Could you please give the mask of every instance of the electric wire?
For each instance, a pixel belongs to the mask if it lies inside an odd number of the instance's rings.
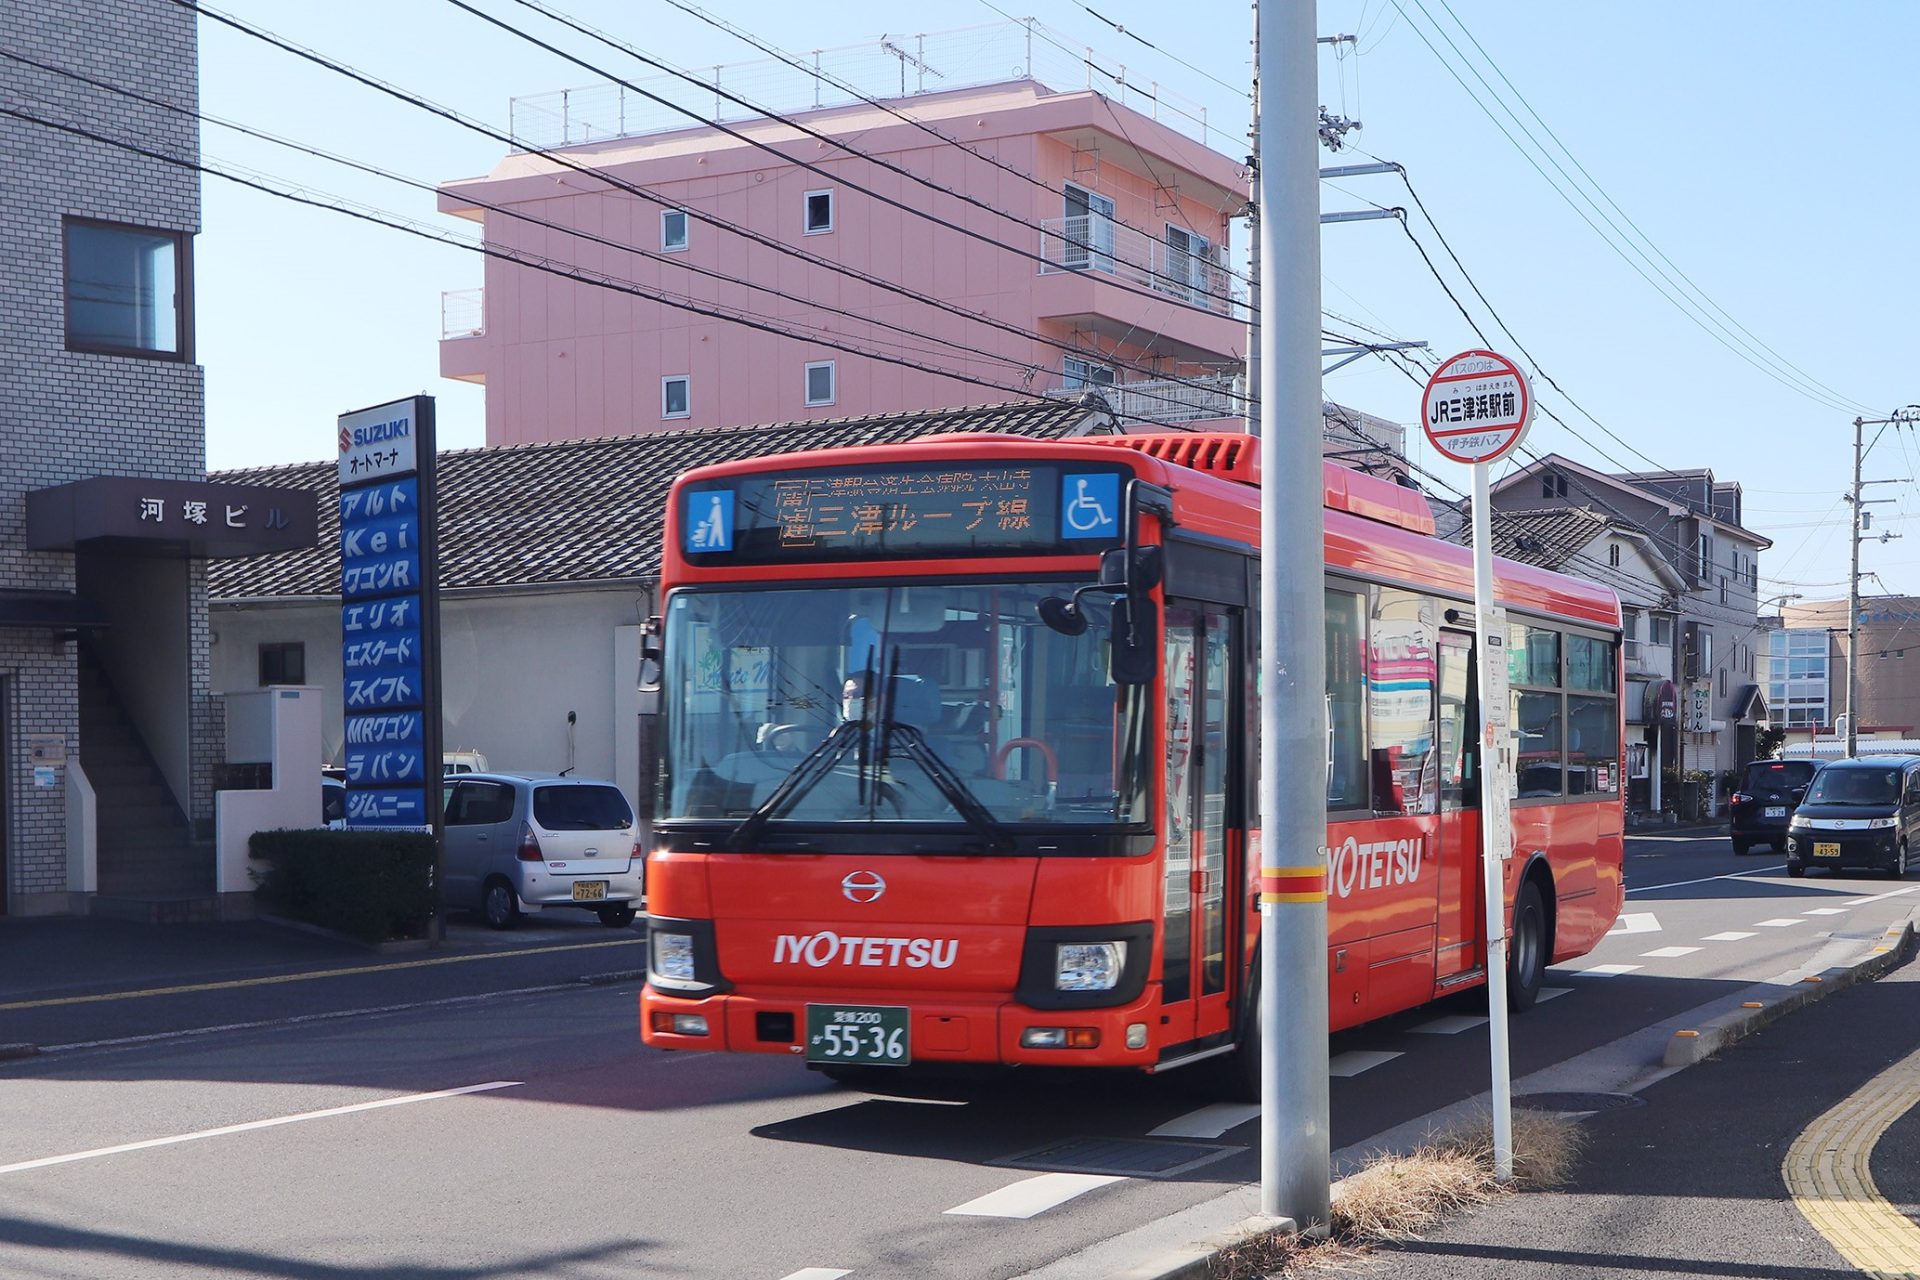
[[[951,220],[833,172],[822,165],[791,154],[780,147],[649,90],[464,0],[443,0],[447,4],[578,67],[735,140],[904,213],[1044,267],[1058,265],[1045,255]],[[1041,224],[929,179],[786,115],[757,104],[722,87],[653,57],[538,0],[510,0],[517,5],[648,66],[783,125],[811,139],[923,187],[1040,234],[1044,243],[1048,232]],[[1232,297],[1148,266],[1143,269],[1156,283],[1151,294],[1117,275],[1113,283],[1132,292],[1213,313],[1212,309],[1186,300],[1181,294],[1198,294],[1232,304]],[[1159,283],[1180,290],[1170,295]]]
[[[472,118],[194,0],[172,0],[177,4],[269,45],[514,149],[537,155],[561,167],[668,209],[684,212],[691,219],[813,266],[981,325],[1079,357],[1145,374],[1154,379],[1209,390],[1204,386],[1109,353],[1078,346],[969,309],[862,270],[825,259],[701,209],[680,204],[658,192],[551,150],[529,146],[507,134]]]
[[[1221,87],[1251,101],[1251,94],[1243,87],[1233,85],[1215,76],[1176,54],[1148,40],[1132,29],[1095,10],[1080,0],[1075,0],[1079,8],[1117,33],[1134,41]]]
[[[1534,157],[1470,87],[1455,68],[1454,62],[1441,53],[1418,23],[1408,23],[1433,55],[1502,134],[1551,188],[1603,242],[1661,296],[1722,346],[1760,372],[1799,395],[1838,412],[1845,412],[1853,402],[1844,397],[1820,392],[1801,385],[1729,340],[1724,325],[1712,326],[1699,314],[1700,308],[1671,292],[1624,252],[1621,248],[1567,192],[1549,176]],[[1400,9],[1403,0],[1389,0]]]

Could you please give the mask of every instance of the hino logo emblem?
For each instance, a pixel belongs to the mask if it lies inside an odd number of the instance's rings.
[[[857,871],[847,875],[841,883],[844,896],[853,902],[862,904],[874,902],[883,895],[886,889],[886,883],[882,877],[876,873],[868,871]]]

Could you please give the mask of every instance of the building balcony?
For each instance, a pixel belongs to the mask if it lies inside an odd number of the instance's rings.
[[[484,289],[476,289],[442,292],[442,337],[440,345],[440,369],[442,377],[484,384],[485,327],[484,318]]]
[[[1040,264],[1034,293],[1036,316],[1115,340],[1144,343],[1155,355],[1202,362],[1238,357],[1246,348],[1247,310],[1235,290],[1233,277],[1207,253],[1189,252],[1095,214],[1043,219],[1040,237]]]
[[[1247,409],[1246,388],[1243,376],[1214,375],[1188,378],[1111,383],[1081,378],[1064,378],[1044,392],[1051,397],[1071,399],[1090,391],[1101,396],[1123,422],[1177,426],[1219,419],[1243,419]]]

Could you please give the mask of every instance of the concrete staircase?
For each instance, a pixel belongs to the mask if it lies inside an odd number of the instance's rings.
[[[211,849],[193,842],[189,826],[139,733],[127,718],[120,699],[97,661],[82,647],[79,663],[80,757],[96,793],[98,849],[98,892],[92,904],[92,914],[162,922],[211,920],[219,918]]]

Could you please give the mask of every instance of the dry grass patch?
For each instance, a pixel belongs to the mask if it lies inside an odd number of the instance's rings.
[[[1373,1244],[1414,1239],[1454,1214],[1473,1209],[1513,1190],[1547,1188],[1564,1184],[1576,1165],[1584,1136],[1575,1122],[1557,1115],[1517,1108],[1513,1114],[1514,1180],[1504,1186],[1495,1180],[1490,1116],[1483,1114],[1430,1136],[1428,1141],[1410,1154],[1381,1154],[1341,1182],[1328,1236],[1318,1241],[1280,1233],[1261,1233],[1215,1255],[1210,1271],[1217,1280],[1257,1280],[1298,1275],[1313,1268],[1362,1260]]]

